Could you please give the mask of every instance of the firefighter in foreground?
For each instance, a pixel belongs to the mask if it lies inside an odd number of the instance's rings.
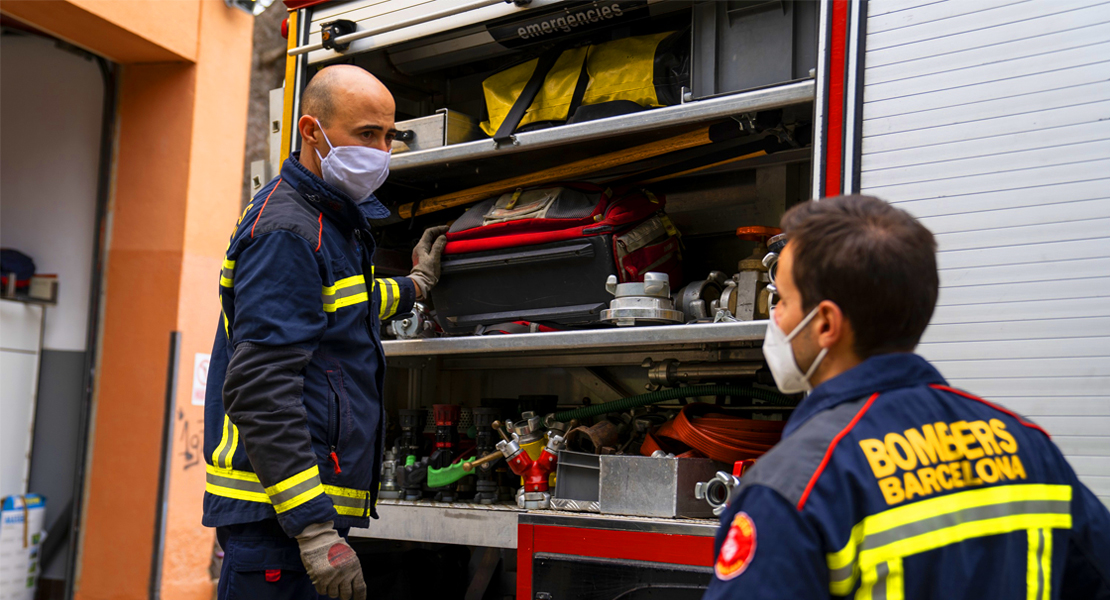
[[[373,244],[368,221],[391,214],[372,194],[386,178],[394,130],[394,102],[386,87],[362,68],[344,65],[322,69],[304,90],[299,128],[303,149],[285,161],[279,177],[267,184],[246,208],[230,241],[220,279],[222,314],[211,358],[205,410],[206,489],[203,524],[214,527],[225,554],[217,597],[306,599],[318,596],[365,599],[366,590],[358,558],[344,538],[350,527],[365,527],[374,512],[384,443],[382,394],[385,359],[379,336],[380,321],[410,310],[415,300],[427,295],[438,279],[443,227],[426,231],[414,250],[410,277],[374,279]]]
[[[809,392],[785,427],[782,441],[743,476],[722,519],[716,542],[714,575],[706,599],[821,598],[832,596],[893,599],[944,598],[1006,599],[1105,598],[1110,596],[1110,512],[1078,479],[1047,433],[1031,422],[966,392],[949,387],[934,367],[913,352],[933,312],[939,289],[933,235],[908,214],[872,197],[848,196],[802,204],[785,214],[782,225],[789,241],[778,262],[776,283],[781,299],[774,310],[763,350],[779,388],[788,393]]]

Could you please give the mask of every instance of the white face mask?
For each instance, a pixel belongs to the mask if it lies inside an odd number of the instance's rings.
[[[329,154],[324,158],[316,151],[321,163],[321,169],[324,180],[345,193],[358,203],[363,202],[384,183],[389,174],[390,153],[372,148],[361,146],[333,146],[318,120],[316,121],[330,148]]]
[[[790,394],[811,391],[812,387],[809,380],[827,354],[827,348],[821,350],[807,372],[803,373],[797,363],[790,341],[808,325],[818,311],[816,306],[794,329],[788,336],[776,323],[772,308],[763,346],[764,355],[778,388],[784,393]]]

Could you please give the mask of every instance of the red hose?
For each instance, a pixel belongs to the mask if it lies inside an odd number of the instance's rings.
[[[702,403],[696,403],[684,407],[675,419],[665,423],[647,435],[641,450],[641,455],[650,456],[656,449],[679,455],[692,450],[705,457],[731,464],[741,460],[758,458],[777,443],[781,437],[785,422],[746,419],[726,414],[719,407]]]

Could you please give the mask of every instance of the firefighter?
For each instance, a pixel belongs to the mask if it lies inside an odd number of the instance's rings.
[[[394,125],[394,100],[383,84],[362,68],[342,64],[320,70],[304,90],[298,127],[303,147],[284,162],[279,176],[267,184],[247,206],[233,233],[220,276],[221,315],[210,364],[205,411],[205,456],[207,471],[203,524],[215,528],[225,556],[218,589],[218,598],[365,598],[366,590],[358,557],[345,540],[349,527],[366,527],[375,510],[384,439],[382,395],[385,359],[379,333],[382,321],[406,312],[438,282],[445,227],[426,230],[413,252],[413,268],[409,277],[375,278],[369,220],[391,215],[373,194],[387,176]]]
[[[913,352],[932,315],[938,294],[936,244],[931,233],[907,213],[873,197],[847,196],[806,203],[789,210],[781,222],[789,241],[778,261],[776,284],[780,298],[769,323],[763,350],[778,387],[785,393],[810,392],[794,411],[779,443],[742,477],[722,518],[716,541],[714,576],[704,597],[708,599],[817,598],[850,596],[867,599],[974,598],[978,600],[1007,599],[1103,598],[1110,593],[1110,512],[1078,479],[1045,430],[1011,412],[950,385],[930,363]]]

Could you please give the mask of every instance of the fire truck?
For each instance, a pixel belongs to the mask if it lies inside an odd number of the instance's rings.
[[[919,350],[953,381],[1045,425],[1091,490],[1110,502],[1110,205],[1110,4],[1101,1],[749,0],[698,2],[675,0],[289,0],[285,86],[271,93],[271,159],[251,166],[260,187],[299,146],[300,93],[317,70],[338,63],[362,66],[383,81],[396,98],[398,131],[387,182],[377,196],[394,214],[376,223],[378,274],[407,275],[411,243],[430,225],[483,226],[519,209],[553,213],[632,197],[657,204],[640,221],[600,233],[512,246],[449,247],[432,301],[385,324],[387,441],[378,521],[352,534],[361,552],[424,560],[423,583],[461,586],[466,598],[699,598],[712,573],[715,506],[745,467],[727,432],[731,422],[756,423],[738,437],[757,449],[798,400],[777,394],[760,352],[773,285],[779,219],[789,207],[810,199],[857,192],[878,196],[916,215],[938,237],[941,289],[938,307]],[[491,461],[456,477],[467,460],[492,451],[500,440],[527,465]],[[434,440],[453,451],[448,462],[429,462]],[[627,266],[627,257],[654,247],[659,255]],[[379,581],[383,589],[418,582]],[[559,458],[544,468],[544,448]]]

